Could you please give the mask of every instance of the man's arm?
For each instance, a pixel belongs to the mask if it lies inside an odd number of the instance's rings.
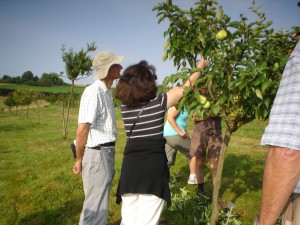
[[[78,126],[76,134],[76,151],[77,159],[75,164],[73,168],[73,172],[77,174],[81,172],[82,170],[82,162],[85,146],[87,142],[89,130],[91,125],[90,123],[80,123]]]
[[[288,199],[290,195],[295,187],[300,175],[300,151],[290,149],[281,147],[274,146],[270,146],[267,156],[265,166],[263,178],[262,197],[261,203],[259,225],[271,225],[275,223]]]

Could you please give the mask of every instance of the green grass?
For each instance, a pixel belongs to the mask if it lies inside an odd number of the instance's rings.
[[[70,92],[71,88],[71,86],[69,85],[60,86],[46,87],[32,86],[21,84],[2,84],[0,87],[0,89],[10,89],[29,90],[33,90],[41,92],[60,93],[66,93]],[[74,93],[76,93],[81,94],[83,91],[85,87],[83,86],[75,86],[74,89]]]
[[[16,112],[0,112],[0,194],[0,225],[57,225],[61,224],[68,225],[78,224],[79,216],[82,209],[83,195],[81,175],[76,175],[71,172],[74,162],[71,154],[70,145],[75,136],[78,109],[71,109],[68,140],[62,139],[62,123],[60,106],[50,105],[39,109],[30,109],[28,118]],[[221,191],[225,202],[232,201],[235,205],[234,211],[241,216],[240,220],[247,225],[253,224],[253,219],[258,210],[260,199],[261,181],[266,147],[259,146],[260,139],[267,122],[254,121],[244,126],[232,136],[226,155]],[[115,203],[115,193],[122,163],[122,153],[126,140],[119,110],[117,108],[117,123],[119,135],[116,147],[116,162],[115,167],[116,171],[111,192],[109,216],[109,225],[116,225],[120,223],[120,206]],[[180,193],[180,188],[186,187],[189,197],[195,196],[196,186],[191,186],[186,184],[189,172],[187,159],[178,152],[176,164],[171,169],[171,176],[179,175],[172,190],[173,196]],[[192,204],[187,205],[188,209],[181,213],[165,208],[160,224],[169,225],[173,224],[180,225],[188,225],[183,219],[182,215],[194,217],[198,212]],[[206,177],[207,183],[205,192],[208,197],[212,196],[211,173],[207,170]],[[192,124],[189,124],[189,130],[192,131]]]

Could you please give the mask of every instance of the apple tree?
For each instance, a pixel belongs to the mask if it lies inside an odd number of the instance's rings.
[[[71,81],[71,89],[67,105],[67,112],[66,119],[64,119],[64,110],[63,103],[62,101],[63,123],[64,128],[63,131],[63,137],[66,138],[68,134],[67,132],[67,128],[69,115],[70,104],[73,93],[75,82],[77,80],[88,76],[91,75],[92,71],[92,59],[89,53],[94,51],[96,50],[96,46],[94,42],[90,44],[87,44],[87,48],[86,50],[82,49],[78,52],[75,52],[72,48],[67,51],[64,45],[62,47],[62,58],[64,63],[65,61],[65,68],[68,79]]]
[[[212,113],[221,117],[226,125],[216,179],[214,184],[213,199],[213,210],[210,224],[216,224],[218,217],[218,198],[224,161],[225,153],[230,141],[231,135],[243,125],[255,119],[267,120],[279,83],[281,76],[290,52],[297,42],[292,38],[293,34],[300,31],[300,27],[293,27],[288,30],[280,29],[276,32],[271,26],[273,21],[267,21],[265,14],[260,11],[260,7],[255,5],[255,1],[248,9],[257,17],[256,21],[250,21],[241,13],[237,21],[232,21],[230,17],[224,13],[221,5],[215,0],[203,0],[195,2],[194,6],[187,10],[182,9],[172,3],[172,0],[167,0],[153,7],[153,11],[157,11],[158,23],[168,20],[169,27],[164,33],[165,40],[163,60],[172,60],[179,72],[165,78],[162,85],[166,88],[188,79],[188,74],[193,72],[200,55],[208,59],[209,63],[193,88],[185,88],[184,96],[176,107],[180,108],[186,106],[189,114],[204,118]],[[203,85],[207,87],[211,100],[207,104],[200,91]]]

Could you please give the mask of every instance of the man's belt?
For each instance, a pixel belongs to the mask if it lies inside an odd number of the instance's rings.
[[[115,146],[115,142],[106,142],[108,143],[104,143],[94,147],[91,148],[93,149],[100,150],[102,146],[103,147],[111,147]]]

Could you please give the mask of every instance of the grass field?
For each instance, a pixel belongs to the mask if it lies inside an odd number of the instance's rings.
[[[83,198],[81,175],[72,174],[72,168],[74,161],[71,154],[70,145],[75,136],[78,109],[71,109],[69,128],[69,136],[66,141],[62,137],[63,133],[60,106],[50,105],[40,109],[34,108],[29,111],[29,117],[27,118],[16,112],[0,112],[0,181],[0,225],[69,225],[78,224],[79,216],[82,208]],[[254,121],[243,127],[233,135],[226,156],[221,190],[224,202],[231,202],[235,204],[234,212],[240,215],[240,220],[247,225],[253,224],[253,219],[258,209],[260,198],[261,181],[266,148],[259,145],[260,138],[267,122]],[[125,141],[124,129],[119,110],[117,108],[117,123],[119,135],[116,147],[116,162],[115,167],[116,171],[111,192],[109,216],[109,225],[116,225],[120,223],[120,206],[115,203],[115,193],[121,167],[123,148]],[[178,152],[176,164],[171,169],[171,175],[178,178],[171,190],[173,196],[181,193],[180,188],[186,188],[190,197],[195,196],[196,186],[187,185],[188,169],[188,161]],[[193,217],[199,213],[193,205],[182,210],[183,212],[164,209],[160,225],[189,225],[182,216]],[[208,169],[206,176],[207,183],[205,194],[211,198],[212,194],[211,179]],[[192,131],[192,126],[190,122],[188,130]]]
[[[70,92],[71,87],[70,85],[58,86],[48,87],[32,86],[21,84],[10,84],[0,83],[1,87],[1,89],[15,89],[24,90],[28,90],[28,89],[42,92],[59,93],[66,93]],[[85,87],[83,86],[75,86],[74,89],[74,93],[82,93]]]

